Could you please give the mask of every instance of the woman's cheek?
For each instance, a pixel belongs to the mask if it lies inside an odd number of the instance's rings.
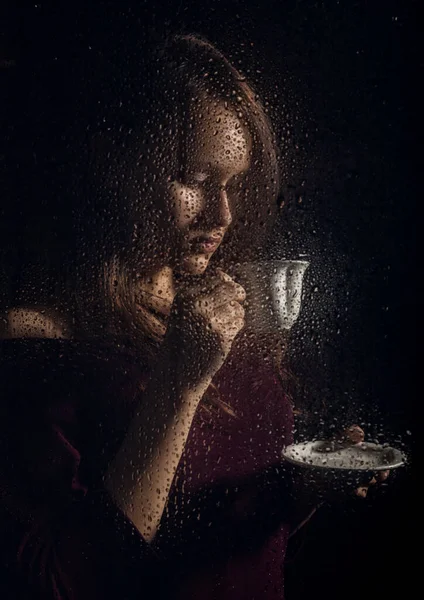
[[[184,229],[190,225],[198,216],[201,212],[203,208],[203,199],[201,191],[180,183],[178,182],[173,182],[170,187],[171,203],[171,211],[174,218],[176,226],[180,229]]]

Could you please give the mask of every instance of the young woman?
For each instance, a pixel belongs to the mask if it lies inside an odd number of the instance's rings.
[[[257,340],[244,327],[244,289],[224,270],[227,262],[255,256],[276,208],[278,169],[272,132],[262,106],[245,80],[211,44],[193,36],[175,37],[142,68],[118,90],[115,84],[89,133],[90,171],[87,179],[89,194],[73,210],[76,216],[74,260],[67,259],[67,275],[56,274],[54,293],[29,284],[6,306],[1,347],[2,397],[1,507],[3,524],[4,584],[17,597],[69,599],[169,597],[182,598],[281,599],[283,594],[283,566],[292,512],[291,481],[282,464],[281,451],[292,440],[293,418],[291,405],[281,386],[278,365],[278,340]],[[61,261],[51,254],[49,268]],[[107,99],[107,73],[102,93]],[[226,252],[219,258],[222,242]]]

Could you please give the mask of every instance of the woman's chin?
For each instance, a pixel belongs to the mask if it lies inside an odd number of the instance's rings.
[[[202,275],[208,267],[210,259],[212,255],[210,254],[194,254],[186,257],[182,260],[181,269],[183,272],[189,275]]]

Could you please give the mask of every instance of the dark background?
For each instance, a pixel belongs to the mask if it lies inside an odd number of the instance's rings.
[[[81,56],[110,39],[123,48],[141,35],[160,35],[165,30],[201,33],[218,45],[256,86],[271,115],[280,147],[283,178],[281,196],[284,205],[272,245],[275,256],[294,258],[304,255],[312,262],[305,282],[304,309],[292,335],[291,366],[298,379],[298,400],[306,415],[299,420],[299,436],[359,422],[373,439],[393,442],[411,454],[418,427],[412,425],[418,319],[417,280],[420,274],[416,242],[416,200],[418,188],[414,167],[418,153],[416,132],[418,125],[415,99],[420,64],[417,39],[418,2],[335,1],[323,2],[274,0],[189,2],[168,0],[160,2],[89,3],[85,7],[72,3],[6,3],[1,10],[1,76],[4,83],[12,80],[19,64],[35,54],[39,65],[46,62],[46,74],[64,49]],[[413,503],[412,467],[408,467],[384,488],[363,501],[325,509],[292,541],[291,560],[287,566],[287,600],[310,598],[380,598],[411,593],[413,569],[412,543],[420,520]],[[9,134],[0,152],[5,165],[10,141],[10,93],[8,85],[1,85],[3,123]],[[34,86],[34,75],[21,70],[20,92],[24,95]],[[60,97],[63,80],[59,68],[50,83]]]

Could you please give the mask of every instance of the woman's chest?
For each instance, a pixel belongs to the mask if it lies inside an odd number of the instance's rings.
[[[216,382],[219,397],[229,405],[236,415],[229,414],[219,407],[209,412],[200,405],[186,444],[176,476],[176,487],[181,480],[185,490],[195,489],[215,482],[249,476],[279,462],[283,448],[292,442],[293,426],[293,415],[291,403],[283,391],[277,378],[263,369],[245,368],[240,372],[224,371]]]

